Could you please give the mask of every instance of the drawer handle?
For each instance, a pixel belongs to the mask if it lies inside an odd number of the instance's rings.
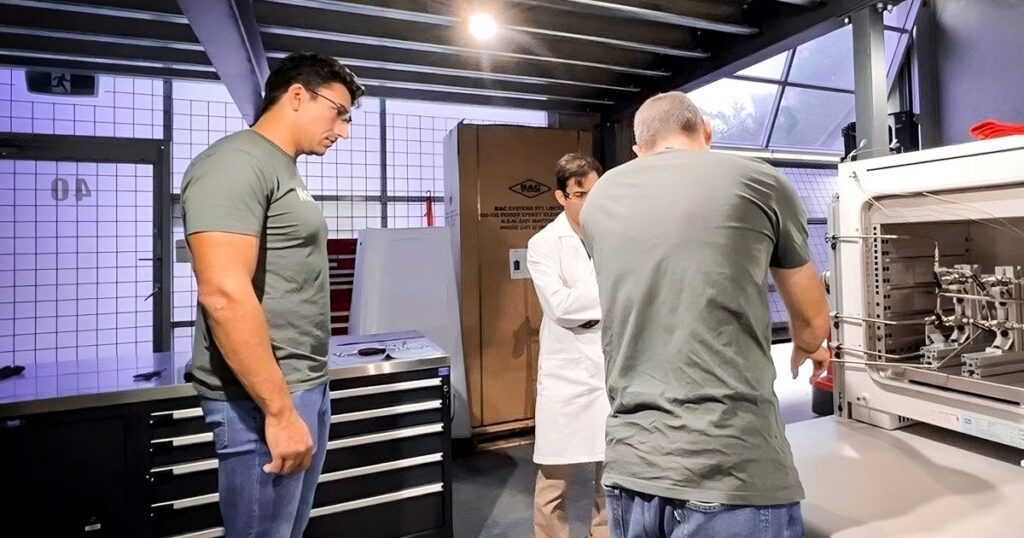
[[[166,538],[220,538],[224,536],[224,531],[223,527],[218,527],[210,529],[171,536]]]
[[[430,387],[441,386],[442,382],[441,377],[421,380],[382,385],[362,387],[332,391],[330,393],[330,398],[335,399],[356,397],[360,396],[404,391]]]
[[[173,446],[183,446],[199,444],[213,441],[213,433],[208,432],[199,434],[169,438],[156,439],[151,442],[155,444],[169,443]]]
[[[217,503],[219,500],[219,494],[217,493],[171,501],[154,504],[151,506],[154,508],[169,506],[175,510],[179,510],[207,504]]]
[[[443,483],[437,483],[428,485],[404,490],[374,497],[313,509],[310,515],[311,518],[364,508],[437,493],[444,492]]]
[[[151,473],[160,473],[170,471],[172,475],[183,475],[208,470],[217,469],[219,464],[217,459],[208,459],[190,463],[164,466],[151,469]]]
[[[167,411],[152,413],[150,417],[154,419],[169,416],[174,420],[180,420],[184,419],[202,417],[203,415],[202,409],[197,407],[198,408],[194,408],[179,410]]]
[[[420,403],[402,405],[396,406],[348,413],[331,416],[331,423],[348,422],[387,416],[391,416],[435,409],[441,409],[442,405],[442,400],[437,400]]]
[[[435,453],[433,454],[400,460],[379,464],[322,474],[317,481],[320,483],[329,482],[395,470],[443,461],[443,453]]]
[[[378,443],[393,440],[443,432],[444,428],[443,423],[435,423],[426,425],[358,436],[339,439],[328,442],[327,446],[327,450]]]

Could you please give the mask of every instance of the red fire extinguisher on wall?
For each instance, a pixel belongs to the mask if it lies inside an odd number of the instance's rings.
[[[432,202],[431,191],[426,191],[425,207],[426,227],[434,227],[434,214]]]

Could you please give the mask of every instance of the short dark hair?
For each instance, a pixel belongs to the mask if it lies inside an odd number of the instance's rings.
[[[350,70],[335,59],[320,54],[309,52],[292,53],[280,61],[267,78],[261,115],[277,103],[293,84],[298,83],[307,89],[315,91],[329,84],[338,83],[344,86],[349,93],[354,104],[364,93],[364,89]]]
[[[570,153],[563,156],[558,162],[555,174],[557,189],[563,192],[567,192],[569,181],[572,180],[579,184],[592,172],[596,173],[600,176],[603,172],[601,165],[592,157],[578,153]]]

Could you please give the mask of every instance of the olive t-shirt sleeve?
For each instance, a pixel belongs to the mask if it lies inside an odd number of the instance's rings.
[[[780,174],[776,173],[776,182],[777,186],[774,209],[778,219],[778,231],[769,266],[784,269],[791,269],[803,266],[810,261],[808,242],[808,231],[805,211],[795,190],[789,181]]]
[[[253,156],[234,149],[226,149],[192,163],[186,171],[181,190],[182,212],[186,236],[200,232],[216,231],[258,236],[262,234],[269,204],[272,197],[272,187],[261,172],[256,168]]]

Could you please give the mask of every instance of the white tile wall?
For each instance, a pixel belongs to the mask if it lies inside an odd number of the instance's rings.
[[[152,290],[152,203],[153,167],[149,165],[46,161],[0,160],[0,364],[58,364],[77,363],[89,371],[133,364],[137,353],[152,352],[152,304],[144,299]]]

